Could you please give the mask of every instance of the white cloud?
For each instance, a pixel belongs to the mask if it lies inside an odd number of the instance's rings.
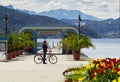
[[[103,2],[99,5],[99,9],[104,12],[109,11],[107,2]]]
[[[8,5],[11,4],[16,8],[31,10],[39,12],[46,11],[50,10],[55,9],[61,8],[71,10],[69,9],[76,10],[80,10],[87,14],[88,14],[101,18],[115,18],[119,16],[119,0],[0,0],[0,4],[4,5]]]
[[[41,11],[41,7],[45,5],[47,3],[43,1],[44,2],[41,1],[40,3],[40,0],[0,0],[0,4],[5,6],[11,4],[15,7],[13,8],[26,9],[28,10],[39,11],[37,12]]]

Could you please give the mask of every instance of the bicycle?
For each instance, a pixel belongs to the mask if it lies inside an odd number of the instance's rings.
[[[49,54],[46,55],[46,60],[44,61],[48,61],[47,60],[52,64],[56,64],[58,60],[57,58],[58,57],[51,53],[52,51],[49,50]],[[43,61],[43,55],[41,53],[37,53],[34,57],[34,62],[37,64],[41,64]]]

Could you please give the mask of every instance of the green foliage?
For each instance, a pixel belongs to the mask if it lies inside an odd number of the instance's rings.
[[[80,38],[78,35],[71,33],[69,33],[66,38],[63,39],[59,42],[63,44],[63,46],[62,47],[66,49],[68,51],[69,50],[73,50],[75,52],[80,52],[80,49],[85,48],[93,47],[94,49],[94,46],[91,41],[88,37],[82,34],[80,34]]]
[[[8,38],[9,38],[8,45],[8,51],[9,51],[21,48],[28,46],[30,46],[34,47],[35,46],[35,42],[31,39],[31,35],[23,33],[17,34],[18,33],[13,33],[9,35]]]
[[[72,81],[73,82],[120,82],[120,57],[119,59],[113,58],[106,58],[104,59],[99,59],[91,61],[87,64],[88,65],[78,67],[70,68],[69,68],[63,72],[64,77],[65,75],[66,80],[71,79]]]

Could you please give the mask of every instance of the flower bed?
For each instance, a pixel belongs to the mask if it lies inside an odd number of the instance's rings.
[[[87,65],[74,68],[69,68],[63,72],[63,76],[64,75],[66,79],[65,82],[120,82],[120,57],[119,59],[113,58],[107,58],[103,59],[99,59],[91,61],[87,64]]]

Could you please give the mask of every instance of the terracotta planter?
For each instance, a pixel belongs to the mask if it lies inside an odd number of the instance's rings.
[[[73,52],[72,55],[73,53],[74,60],[79,60],[80,58],[80,53],[77,53]]]
[[[21,53],[23,53],[23,49],[20,49],[20,55],[24,55]]]
[[[16,50],[16,56],[19,56],[20,55],[19,50]]]
[[[63,82],[73,82],[72,79],[68,79]]]
[[[14,51],[9,52],[11,53],[12,58],[15,58]]]
[[[7,52],[9,53],[4,54],[6,55],[6,59],[9,60],[11,60],[12,56],[11,58],[11,53]]]
[[[18,56],[21,55],[21,51],[22,50],[18,49]]]
[[[24,50],[28,50],[32,48],[31,46],[27,46],[23,47]]]
[[[18,50],[14,50],[13,53],[15,57],[18,56],[19,56]]]

